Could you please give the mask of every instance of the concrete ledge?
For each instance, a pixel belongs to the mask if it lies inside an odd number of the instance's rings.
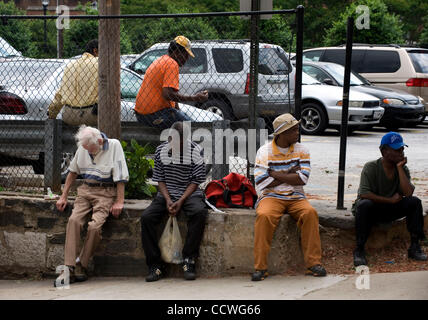
[[[25,197],[17,195],[0,195],[0,278],[6,279],[42,275],[54,276],[56,266],[63,264],[64,255],[65,229],[71,210],[71,205],[62,213],[56,210],[54,201],[48,201],[35,197]],[[253,271],[253,254],[255,210],[243,209],[226,209],[224,214],[210,211],[200,251],[200,257],[198,263],[198,274],[203,277],[247,274]],[[147,272],[144,253],[141,246],[140,217],[144,209],[150,204],[151,200],[127,200],[124,211],[118,219],[109,217],[103,228],[103,238],[90,266],[90,274],[101,276],[144,276]],[[303,270],[303,259],[299,243],[299,234],[294,220],[288,215],[284,215],[275,233],[269,258],[269,270],[272,275],[285,272],[290,268]],[[333,204],[327,201],[309,200],[319,213],[321,242],[325,234],[325,230],[334,229],[338,236],[338,241],[352,245],[355,241],[353,226],[354,218],[348,211],[338,211]],[[409,238],[404,221],[396,221],[392,225],[376,227],[368,243],[368,247],[381,248],[397,237]],[[180,277],[182,273],[178,265],[170,265],[170,275]],[[179,222],[182,238],[186,233],[186,224],[184,216],[179,216]],[[158,229],[159,236],[163,229],[162,223]],[[86,233],[86,225],[82,234],[82,241]],[[424,224],[428,225],[427,215]]]

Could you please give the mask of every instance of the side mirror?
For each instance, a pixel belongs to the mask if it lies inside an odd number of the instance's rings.
[[[335,85],[335,84],[332,79],[328,78],[327,78],[323,80],[323,84],[324,83],[328,85]]]

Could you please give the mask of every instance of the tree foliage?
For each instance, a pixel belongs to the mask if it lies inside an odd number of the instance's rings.
[[[16,49],[22,53],[23,55],[27,55],[29,51],[31,43],[31,35],[28,23],[21,20],[7,19],[0,22],[0,36],[4,39]],[[14,2],[6,2],[0,1],[0,15],[22,15],[26,13],[15,6]]]
[[[354,16],[355,22],[361,14],[356,11],[357,6],[362,5],[366,6],[370,9],[369,16],[370,22],[369,29],[362,29],[360,30],[354,27],[353,43],[383,44],[394,43],[404,43],[404,34],[402,28],[402,24],[396,15],[388,13],[386,5],[380,0],[357,0],[347,7],[338,20],[334,22],[332,27],[328,29],[323,43],[327,46],[332,46],[346,43],[346,37],[347,21],[348,17]]]

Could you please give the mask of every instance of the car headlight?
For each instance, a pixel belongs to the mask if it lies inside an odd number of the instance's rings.
[[[364,101],[349,101],[349,107],[358,108],[362,108],[364,104]],[[337,106],[343,106],[343,101],[341,100],[336,103]]]
[[[386,98],[382,100],[382,102],[388,105],[393,106],[401,106],[405,104],[404,101],[403,101],[399,99],[390,98]]]
[[[424,100],[421,96],[418,96],[419,102],[419,103],[424,104],[425,101]]]

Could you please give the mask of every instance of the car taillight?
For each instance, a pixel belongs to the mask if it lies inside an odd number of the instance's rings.
[[[250,80],[250,75],[248,72],[247,75],[245,89],[244,94],[249,94]]]
[[[406,86],[411,87],[428,87],[428,78],[411,78],[407,80],[406,85]]]
[[[27,109],[25,104],[22,99],[17,96],[17,95],[10,93],[0,93],[0,114],[25,114],[27,113]]]

